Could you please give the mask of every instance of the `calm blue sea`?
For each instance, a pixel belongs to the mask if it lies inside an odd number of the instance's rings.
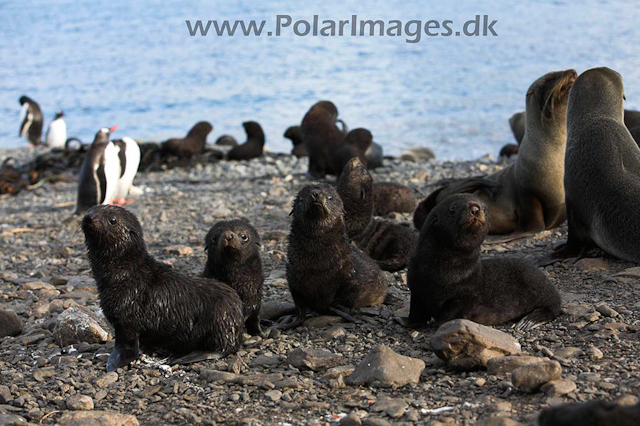
[[[263,125],[271,151],[290,151],[290,142],[281,136],[287,126],[298,123],[316,99],[334,100],[349,127],[368,127],[388,154],[398,154],[403,148],[417,145],[430,146],[440,159],[472,159],[497,150],[512,139],[506,119],[514,112],[523,108],[525,93],[531,82],[547,71],[574,68],[579,72],[602,64],[618,70],[624,76],[628,108],[640,108],[640,58],[638,47],[640,14],[637,1],[522,1],[472,0],[407,2],[402,0],[380,2],[354,1],[198,1],[182,2],[111,0],[107,2],[68,0],[0,1],[0,147],[15,147],[26,143],[18,139],[20,106],[17,99],[24,93],[39,102],[45,115],[45,128],[58,108],[65,110],[69,136],[77,136],[89,143],[99,128],[119,124],[116,135],[127,135],[144,140],[158,140],[182,135],[198,120],[208,120],[215,126],[209,142],[225,132],[243,139],[242,121],[255,120]],[[267,20],[265,30],[274,30],[278,14],[297,20],[349,20],[354,13],[360,20],[451,21],[454,32],[475,15],[489,15],[498,37],[428,37],[423,33],[420,43],[406,43],[407,37],[295,37],[291,27],[282,29],[282,37],[222,36],[190,37],[185,20]]]

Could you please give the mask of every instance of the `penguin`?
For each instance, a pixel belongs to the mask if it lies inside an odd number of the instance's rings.
[[[19,100],[20,104],[22,105],[21,118],[19,137],[27,139],[32,146],[37,146],[42,144],[41,135],[42,137],[43,120],[43,116],[38,104],[27,96],[22,96]]]
[[[119,149],[118,153],[120,164],[120,169],[121,171],[117,186],[116,194],[114,200],[114,204],[123,205],[127,203],[126,199],[133,184],[134,179],[139,167],[141,156],[140,148],[136,141],[129,137],[124,136],[121,140],[112,141]]]
[[[75,214],[82,214],[89,208],[95,205],[102,204],[109,204],[115,198],[119,180],[121,175],[121,169],[117,146],[109,140],[109,136],[118,126],[110,128],[102,128],[97,132],[93,142],[83,161],[80,171],[79,180],[77,205]]]
[[[54,119],[49,125],[46,135],[45,144],[50,148],[64,148],[67,141],[67,135],[66,124],[63,118],[64,114],[62,110],[57,111]]]

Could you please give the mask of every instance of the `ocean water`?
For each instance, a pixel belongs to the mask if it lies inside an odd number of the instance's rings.
[[[318,99],[332,99],[350,128],[367,127],[389,155],[411,146],[430,146],[440,159],[473,159],[488,153],[496,155],[502,145],[513,141],[507,121],[511,114],[524,108],[525,93],[531,82],[548,71],[575,68],[579,73],[594,66],[609,66],[624,75],[627,108],[640,109],[640,58],[637,45],[640,13],[636,1],[562,1],[510,2],[493,0],[471,1],[372,2],[347,0],[341,2],[313,1],[302,2],[204,1],[179,2],[114,0],[105,3],[86,0],[1,0],[0,11],[0,147],[16,147],[27,143],[18,138],[20,106],[17,99],[24,93],[39,102],[45,116],[45,129],[58,107],[65,111],[69,135],[90,142],[98,128],[119,124],[116,136],[129,135],[138,139],[156,141],[185,134],[196,121],[209,120],[214,126],[209,142],[226,133],[244,141],[241,122],[254,119],[264,126],[269,150],[289,152],[291,143],[281,136],[288,125],[299,123],[307,110]],[[488,15],[498,36],[478,37],[422,37],[418,43],[406,43],[407,37],[295,36],[291,27],[282,29],[281,37],[230,36],[190,36],[185,20],[266,20],[265,31],[275,29],[277,15],[290,15],[293,20],[349,20],[354,13],[360,20],[407,21],[451,20],[454,32],[477,15]]]

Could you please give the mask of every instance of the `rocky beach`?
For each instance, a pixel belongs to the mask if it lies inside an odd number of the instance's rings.
[[[601,399],[633,405],[640,395],[640,301],[639,297],[640,266],[612,258],[597,249],[575,264],[562,263],[543,268],[564,299],[562,317],[524,333],[507,325],[489,328],[462,321],[415,330],[405,328],[395,319],[408,315],[410,293],[406,283],[406,270],[388,275],[389,293],[384,305],[359,311],[357,324],[344,322],[341,317],[319,316],[308,319],[303,327],[291,331],[267,330],[264,337],[246,336],[242,349],[232,357],[184,366],[166,365],[160,357],[144,356],[127,368],[106,374],[105,363],[113,345],[113,332],[100,312],[97,291],[88,263],[78,217],[73,217],[77,182],[46,183],[34,189],[0,197],[0,313],[0,329],[9,336],[0,338],[0,424],[123,425],[149,424],[242,425],[389,425],[502,425],[533,424],[540,410],[559,403]],[[209,228],[219,220],[243,216],[251,222],[262,238],[261,254],[266,278],[262,318],[275,319],[293,312],[285,275],[290,206],[296,194],[307,182],[307,160],[274,153],[258,159],[240,162],[223,161],[187,168],[137,174],[134,184],[139,190],[127,207],[140,218],[150,254],[181,272],[200,275],[206,258],[202,243]],[[385,159],[385,166],[371,172],[375,182],[398,182],[414,189],[418,198],[426,195],[444,180],[490,173],[503,167],[488,157],[469,162],[414,162]],[[566,224],[529,239],[483,246],[483,256],[543,257],[567,237]],[[23,149],[0,153],[0,160],[10,155],[24,160],[34,152]],[[388,218],[398,222],[411,222],[411,214],[392,214]]]

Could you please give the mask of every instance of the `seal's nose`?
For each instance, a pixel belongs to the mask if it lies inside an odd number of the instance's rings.
[[[477,216],[478,216],[481,210],[480,206],[474,203],[469,205],[469,209],[472,215]]]
[[[223,235],[223,237],[225,241],[229,241],[233,240],[235,236],[234,235],[232,232],[225,232]]]
[[[313,200],[317,200],[320,197],[321,191],[317,189],[313,189],[315,190],[312,190],[310,195]]]

